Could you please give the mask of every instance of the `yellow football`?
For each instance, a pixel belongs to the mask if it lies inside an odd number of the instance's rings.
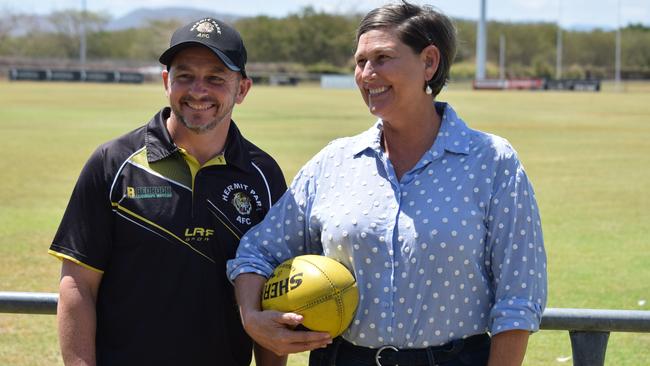
[[[331,258],[319,255],[302,255],[288,260],[279,265],[265,284],[262,295],[262,306],[264,310],[274,310],[301,314],[304,318],[303,325],[310,330],[328,332],[332,337],[336,337],[345,331],[353,319],[358,304],[359,296],[355,278],[345,266]]]

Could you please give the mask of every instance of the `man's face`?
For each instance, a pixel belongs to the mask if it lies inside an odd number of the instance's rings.
[[[163,70],[163,80],[172,112],[171,118],[197,134],[208,132],[221,123],[230,121],[234,105],[242,102],[251,85],[251,80],[242,78],[241,74],[228,69],[218,57],[210,50],[201,46],[187,48],[179,52],[173,59],[169,72]]]

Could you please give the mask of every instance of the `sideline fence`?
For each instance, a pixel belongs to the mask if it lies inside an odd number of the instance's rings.
[[[572,348],[573,366],[601,366],[605,364],[605,355],[610,332],[627,332],[650,333],[650,311],[590,309],[546,308],[541,325],[541,330],[569,330]],[[59,295],[55,293],[10,292],[0,292],[0,313],[41,314],[55,315]]]

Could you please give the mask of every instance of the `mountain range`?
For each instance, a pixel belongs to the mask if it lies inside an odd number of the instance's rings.
[[[226,22],[231,23],[242,17],[237,15],[231,14],[221,13],[217,11],[206,9],[202,9],[178,7],[161,7],[159,8],[139,8],[128,13],[123,16],[113,19],[109,22],[106,29],[110,31],[120,30],[145,26],[152,20],[169,20],[173,19],[181,21],[184,24],[203,17],[213,17]]]
[[[230,23],[245,17],[240,15],[220,12],[215,9],[201,9],[186,7],[157,7],[155,8],[138,8],[122,16],[110,19],[105,29],[109,31],[114,31],[147,26],[150,21],[155,20],[178,20],[184,24],[200,18],[210,16]],[[54,27],[48,20],[48,15],[30,15],[30,21],[24,25],[19,24],[10,31],[10,34],[17,36],[23,35],[31,31],[32,25],[44,32],[54,31]],[[587,32],[597,29],[608,31],[614,30],[611,28],[585,24],[565,26],[566,30]]]
[[[115,18],[111,18],[104,29],[110,31],[125,30],[123,29],[146,27],[151,20],[177,20],[184,24],[205,17],[213,17],[226,22],[231,23],[243,17],[238,15],[218,12],[214,10],[179,7],[161,7],[157,8],[138,8],[122,16]],[[29,33],[35,29],[45,32],[54,32],[56,29],[53,24],[49,21],[48,15],[22,14],[29,20],[18,22],[8,30],[12,36],[23,36]],[[2,15],[0,15],[0,22],[3,21]]]
[[[215,10],[180,7],[161,7],[157,8],[139,8],[128,13],[120,17],[112,19],[107,26],[107,30],[119,30],[146,26],[149,21],[154,20],[166,20],[175,19],[179,20],[183,23],[187,23],[193,20],[206,16],[211,16],[229,23],[245,17],[243,16],[234,14],[222,13]],[[567,26],[564,28],[573,31],[579,31],[588,32],[597,29],[601,29],[605,31],[613,30],[612,28],[588,24],[576,24]]]

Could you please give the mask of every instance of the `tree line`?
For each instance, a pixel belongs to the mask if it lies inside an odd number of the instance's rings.
[[[87,40],[87,60],[92,61],[109,60],[142,63],[153,63],[167,46],[172,30],[183,24],[175,20],[153,20],[143,27],[111,31],[106,29],[111,17],[105,13],[81,12],[73,10],[51,12],[46,18],[49,25],[46,30],[34,16],[15,14],[0,15],[0,57],[64,59],[74,60],[79,58],[81,24],[85,25]],[[324,13],[307,6],[299,12],[280,18],[264,16],[241,18],[233,22],[242,35],[248,50],[249,62],[253,68],[325,73],[351,73],[354,66],[355,31],[362,14],[345,15]],[[488,23],[488,77],[498,77],[500,37],[505,39],[505,69],[508,77],[551,77],[555,76],[557,27],[554,23],[516,23],[492,21]],[[563,53],[563,78],[604,78],[613,76],[615,59],[615,31],[598,29],[587,32],[563,29],[562,33]],[[650,27],[635,23],[621,30],[622,76],[650,78]],[[476,22],[462,19],[454,19],[458,32],[459,48],[452,71],[452,78],[460,79],[473,78],[476,37]]]

